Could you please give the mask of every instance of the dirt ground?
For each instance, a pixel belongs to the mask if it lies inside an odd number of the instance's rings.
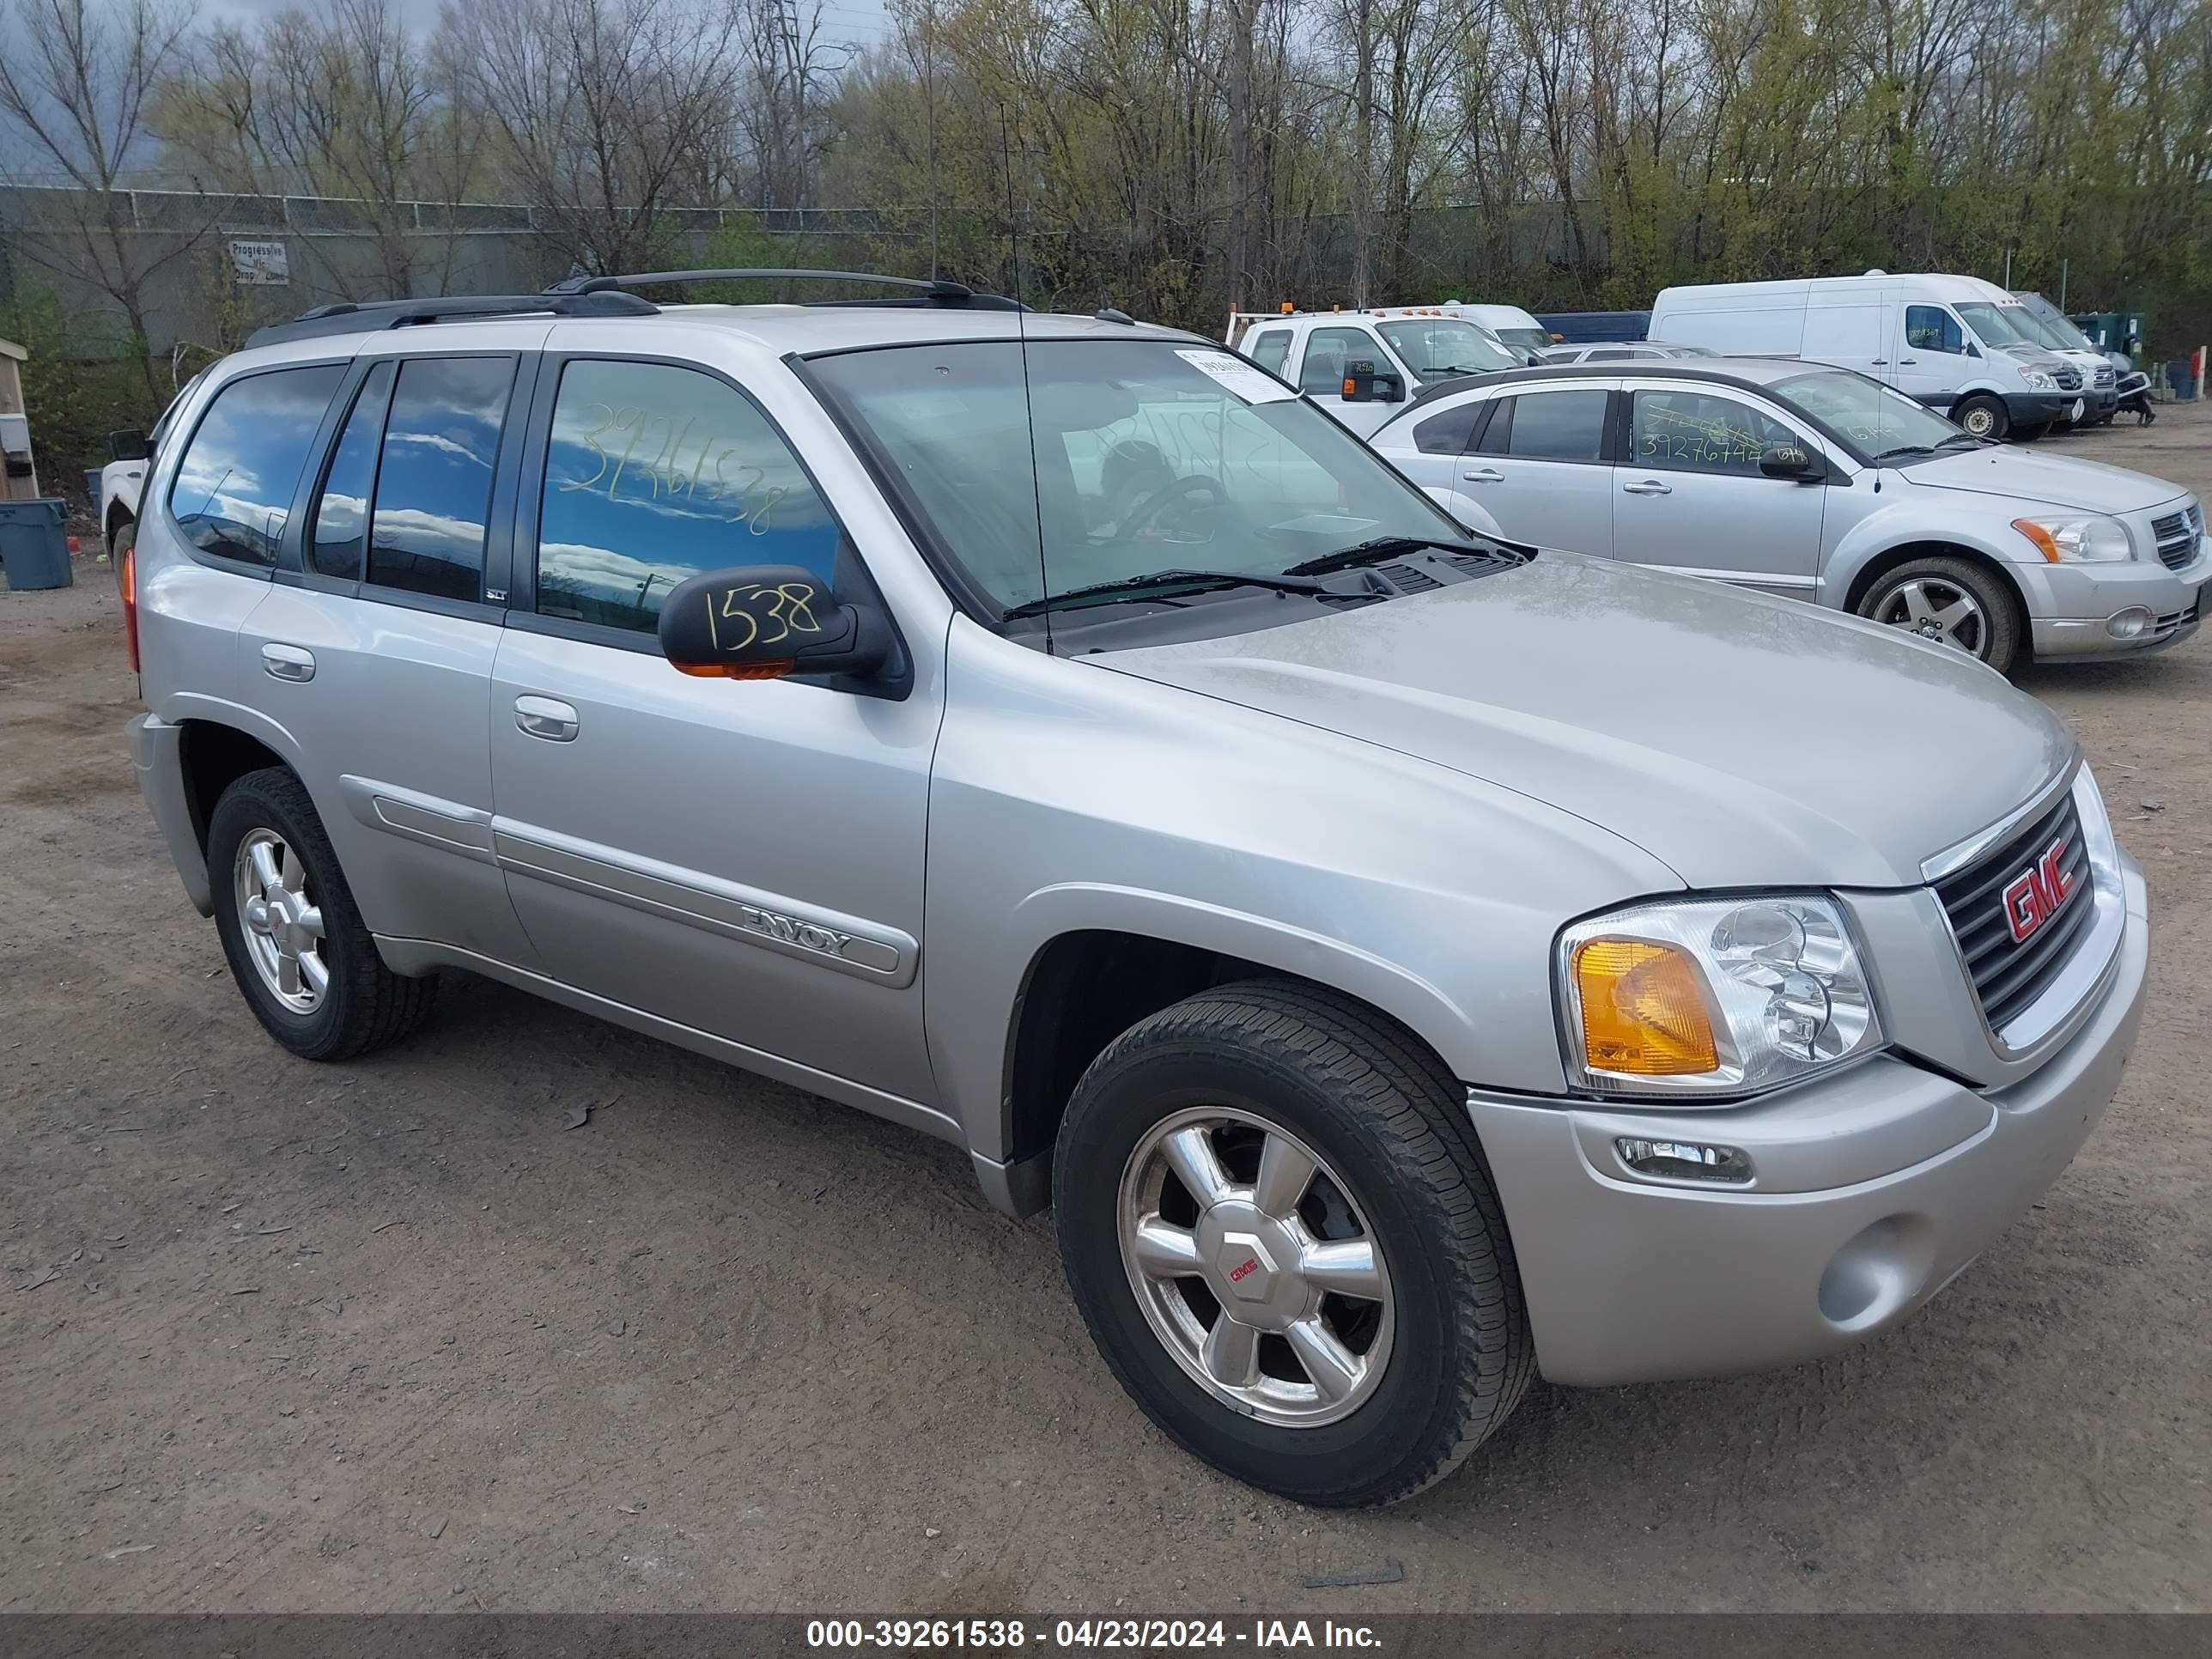
[[[2082,735],[2127,843],[2148,869],[2159,934],[2143,1041],[2106,1123],[2052,1192],[1912,1324],[1855,1352],[1781,1375],[1597,1393],[1536,1389],[1507,1430],[1442,1487],[1395,1511],[1317,1515],[1231,1484],[1164,1442],[1117,1390],[1070,1308],[1048,1220],[1012,1223],[982,1207],[963,1158],[915,1134],[477,981],[453,982],[425,1032],[363,1063],[322,1068],[283,1055],[258,1030],[228,979],[213,928],[191,913],[131,779],[121,726],[137,705],[108,572],[86,561],[71,591],[0,594],[0,1610],[687,1610],[1347,1613],[1421,1609],[2212,1609],[2212,1117],[2208,1117],[2212,637],[2140,663],[2024,676]],[[2158,424],[2053,442],[2212,491],[2212,415],[2175,410]],[[1307,1591],[1302,1577],[1394,1563],[1399,1582]]]

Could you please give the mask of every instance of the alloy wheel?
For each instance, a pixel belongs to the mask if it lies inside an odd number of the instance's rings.
[[[1905,629],[1915,636],[1949,646],[1977,658],[1985,655],[1990,643],[1989,620],[1978,600],[1961,586],[1932,576],[1910,579],[1886,597],[1875,615],[1875,621]]]
[[[1153,1127],[1132,1151],[1121,1182],[1119,1241],[1129,1281],[1150,1326],[1182,1370],[1219,1401],[1258,1420],[1288,1427],[1317,1426],[1345,1418],[1373,1394],[1389,1362],[1395,1322],[1390,1278],[1380,1244],[1340,1176],[1302,1140],[1261,1118],[1227,1106],[1202,1106],[1175,1113]]]
[[[234,862],[234,890],[246,950],[265,988],[294,1014],[310,1015],[319,1006],[329,988],[330,973],[322,954],[325,940],[323,915],[308,888],[305,865],[296,850],[273,830],[255,829],[240,840]]]

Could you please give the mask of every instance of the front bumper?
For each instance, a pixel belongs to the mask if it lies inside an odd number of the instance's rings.
[[[2033,656],[2079,661],[2125,658],[2176,644],[2195,634],[2200,623],[2203,591],[2212,574],[2212,544],[2206,544],[2191,564],[2176,572],[2151,557],[2106,564],[2021,563],[2011,566],[2026,599]],[[2109,625],[2113,618],[2137,611],[2148,613],[2151,623],[2133,639],[2115,638]]]
[[[2005,392],[2003,398],[2010,423],[2015,427],[2039,427],[2068,416],[2081,396],[2080,392]]]
[[[1553,1382],[1582,1387],[1693,1378],[1796,1364],[1849,1346],[1902,1322],[1930,1299],[2044,1192],[2071,1161],[2115,1092],[2140,1022],[2150,939],[2143,880],[2133,861],[2122,860],[2126,923],[2094,1012],[2065,1045],[2021,1083],[1984,1093],[1889,1054],[1754,1104],[1691,1112],[1557,1103],[1471,1089],[1468,1106],[1496,1181],[1512,1237],[1542,1375]],[[1750,1152],[1757,1176],[1750,1188],[1659,1183],[1637,1177],[1618,1161],[1613,1143],[1618,1137],[1721,1142]]]

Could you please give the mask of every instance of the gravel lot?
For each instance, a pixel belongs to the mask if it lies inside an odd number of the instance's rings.
[[[2143,1040],[2112,1112],[2056,1189],[1913,1324],[1850,1354],[1785,1374],[1627,1391],[1534,1390],[1514,1423],[1455,1479],[1401,1510],[1353,1516],[1306,1512],[1218,1478],[1153,1433],[1094,1356],[1066,1297],[1048,1221],[1010,1222],[981,1207],[963,1158],[936,1143],[482,982],[455,982],[417,1040],[343,1068],[295,1061],[265,1040],[229,982],[213,929],[191,912],[130,777],[120,728],[137,706],[108,572],[88,562],[72,591],[0,596],[0,1610],[764,1609],[916,1613],[1352,1613],[1420,1609],[2212,1609],[2208,1115],[2212,639],[2139,663],[2024,676],[2081,733],[2128,845],[2149,870],[2159,938]],[[2142,467],[2212,494],[2212,416],[2178,409],[2158,424],[2053,441],[2053,448]],[[1402,1563],[1399,1583],[1309,1592],[1302,1577]]]

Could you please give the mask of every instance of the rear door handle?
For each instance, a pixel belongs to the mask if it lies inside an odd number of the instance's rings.
[[[1671,493],[1671,485],[1656,479],[1645,479],[1641,481],[1625,483],[1623,489],[1626,493],[1644,495],[1656,495]]]
[[[517,726],[526,734],[545,740],[561,742],[574,741],[580,728],[577,710],[565,702],[537,696],[519,696],[514,705]]]
[[[1504,481],[1504,475],[1494,469],[1486,467],[1478,470],[1464,471],[1462,476],[1465,481],[1487,483]]]
[[[282,643],[270,642],[261,645],[260,654],[265,672],[273,678],[293,682],[308,682],[314,678],[316,668],[315,659],[311,653],[303,648]]]

